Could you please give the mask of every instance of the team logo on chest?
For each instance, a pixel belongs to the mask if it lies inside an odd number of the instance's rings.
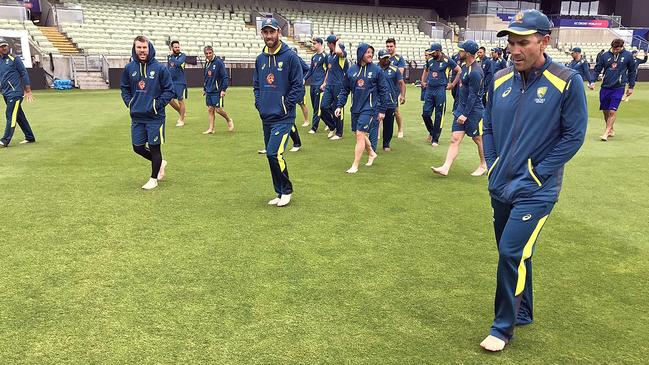
[[[140,80],[138,83],[138,86],[140,90],[144,90],[146,86],[146,82],[144,80]]]
[[[538,104],[543,104],[545,101],[544,96],[546,95],[547,91],[547,87],[541,87],[537,88],[537,97],[534,101]]]
[[[212,71],[210,70],[208,70],[208,76],[211,77],[212,75]]]
[[[508,87],[502,94],[501,96],[504,98],[505,97],[509,95],[512,89],[510,88],[512,87]]]
[[[137,75],[137,71],[135,71],[130,75],[133,77],[135,77]]]
[[[155,73],[155,71],[151,71],[149,77],[150,79],[154,79]]]
[[[278,67],[278,71],[282,71],[283,67],[283,62],[281,61],[277,63]]]
[[[273,73],[269,73],[266,78],[267,83],[269,84],[273,84],[275,80],[275,77]]]
[[[617,67],[617,63],[612,63],[611,67],[612,69],[616,69]]]
[[[362,87],[360,88],[364,87],[364,80],[362,79],[358,79],[357,82],[358,87]]]
[[[433,73],[432,71],[432,76],[433,78],[437,78],[438,77],[438,73],[434,71]]]

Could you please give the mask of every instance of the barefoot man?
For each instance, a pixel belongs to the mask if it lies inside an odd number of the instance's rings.
[[[540,232],[558,198],[565,164],[575,155],[583,143],[587,125],[587,107],[583,81],[576,71],[552,61],[544,52],[550,41],[551,24],[547,17],[537,10],[526,10],[517,14],[507,29],[498,33],[498,37],[507,35],[513,65],[497,72],[488,91],[488,100],[484,118],[484,150],[489,169],[488,175],[495,235],[499,254],[495,300],[495,317],[488,336],[480,344],[486,351],[501,351],[512,337],[515,326],[533,323],[532,263],[531,258]]]
[[[444,164],[440,167],[430,167],[434,172],[443,176],[447,176],[451,167],[459,152],[459,146],[465,135],[471,136],[477,146],[480,162],[479,167],[470,175],[475,176],[481,176],[487,171],[483,153],[482,140],[482,120],[484,108],[482,102],[483,83],[484,75],[481,66],[476,60],[476,54],[480,48],[474,40],[466,40],[460,49],[460,54],[461,60],[464,64],[461,71],[461,84],[459,92],[459,99],[458,108],[453,111],[455,118],[453,122],[451,141]]]

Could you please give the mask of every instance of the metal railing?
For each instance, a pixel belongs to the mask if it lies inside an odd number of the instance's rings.
[[[102,76],[106,83],[110,83],[109,70],[110,67],[108,61],[104,54],[100,56],[101,62],[100,68],[101,70]]]

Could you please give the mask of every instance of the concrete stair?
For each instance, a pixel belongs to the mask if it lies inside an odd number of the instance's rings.
[[[78,85],[80,89],[109,89],[109,86],[103,78],[102,74],[99,70],[95,72],[77,72],[76,76],[76,80]]]
[[[48,40],[58,49],[61,54],[68,55],[73,55],[81,53],[72,42],[64,35],[60,33],[56,27],[50,27],[42,26],[38,28]]]

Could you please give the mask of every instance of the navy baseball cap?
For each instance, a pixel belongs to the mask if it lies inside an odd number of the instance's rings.
[[[581,48],[577,47],[573,47],[575,48],[572,48],[571,52],[581,53],[582,52]]]
[[[338,40],[337,39],[336,35],[332,34],[330,35],[326,38],[327,43],[334,43]]]
[[[278,22],[275,18],[266,18],[266,19],[262,21],[262,25],[261,29],[263,29],[269,27],[277,30],[281,28]]]
[[[390,56],[389,52],[385,49],[380,49],[378,53],[378,57],[379,59],[386,58],[390,58]]]
[[[2,38],[0,38],[0,46],[8,46],[8,43],[6,39]]]
[[[464,51],[470,54],[474,55],[478,52],[479,48],[479,46],[475,41],[471,40],[465,40],[459,47],[459,49]]]
[[[438,51],[442,51],[442,47],[440,43],[432,43],[429,49],[428,48],[428,52]]]
[[[501,53],[502,53],[502,49],[498,47],[495,47],[491,49],[492,52]]]
[[[551,29],[553,25],[546,15],[539,11],[534,9],[530,9],[518,12],[509,24],[507,29],[502,30],[497,33],[497,37],[502,37],[510,34],[523,35],[529,35],[539,33],[543,35],[547,35],[551,33]]]
[[[324,42],[322,38],[320,37],[316,37],[311,41],[316,42],[320,44],[323,44]]]

